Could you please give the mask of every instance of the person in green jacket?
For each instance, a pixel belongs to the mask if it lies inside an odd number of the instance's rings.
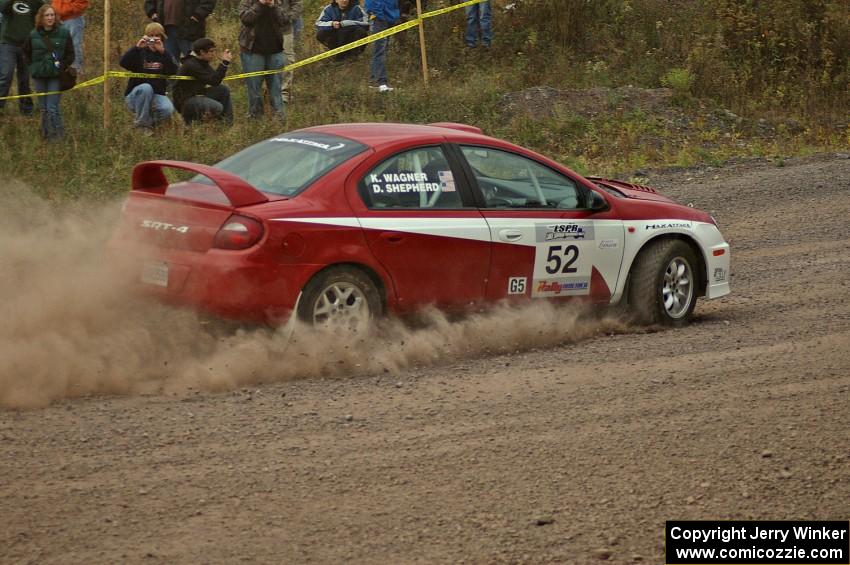
[[[0,98],[8,96],[15,74],[17,74],[17,95],[30,95],[30,79],[26,63],[23,54],[23,46],[34,26],[34,17],[39,8],[44,4],[43,0],[0,0],[0,15],[2,15],[2,31],[0,31]],[[33,111],[33,99],[28,97],[18,98],[20,112],[24,115],[31,115]],[[5,106],[5,100],[0,99],[0,110]]]
[[[29,70],[34,82],[36,93],[52,92],[53,94],[38,97],[41,110],[41,136],[48,141],[58,140],[64,137],[64,128],[59,107],[60,97],[60,72],[73,64],[75,55],[73,42],[69,31],[61,25],[52,6],[44,4],[38,11],[35,18],[35,26],[23,47],[25,57],[29,63]]]

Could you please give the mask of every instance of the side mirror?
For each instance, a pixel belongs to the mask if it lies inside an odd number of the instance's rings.
[[[590,190],[587,195],[587,208],[592,211],[597,212],[607,210],[609,206],[606,200],[598,193],[596,191]]]

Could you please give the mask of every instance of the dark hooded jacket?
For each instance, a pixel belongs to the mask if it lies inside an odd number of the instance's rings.
[[[264,5],[257,0],[241,0],[239,6],[239,17],[242,24],[239,34],[239,42],[242,52],[254,53],[258,30],[269,35],[262,38],[265,44],[279,43],[281,51],[283,47],[283,35],[291,30],[291,22],[297,19],[300,9],[300,0],[278,0],[271,6]]]
[[[182,7],[181,16],[177,29],[177,37],[186,40],[193,41],[206,36],[205,21],[215,8],[216,0],[181,0]],[[153,14],[157,15],[157,21],[164,24],[162,20],[165,11],[164,0],[145,0],[144,9],[147,16],[153,19]],[[193,15],[197,21],[192,20]]]
[[[210,63],[196,57],[194,53],[191,53],[183,59],[177,74],[180,75],[193,77],[194,80],[175,80],[173,88],[174,105],[182,113],[185,102],[190,98],[196,95],[203,95],[209,87],[219,85],[227,73],[228,63],[222,60],[217,69],[213,69]]]

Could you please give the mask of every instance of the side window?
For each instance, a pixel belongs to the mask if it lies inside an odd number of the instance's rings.
[[[463,208],[462,200],[456,186],[452,171],[441,147],[424,147],[400,153],[384,161],[365,176],[360,183],[360,192],[367,206],[372,209]]]
[[[583,193],[571,179],[535,161],[510,152],[489,148],[469,146],[461,146],[462,151],[473,172],[487,208],[544,208],[575,209],[583,206]]]

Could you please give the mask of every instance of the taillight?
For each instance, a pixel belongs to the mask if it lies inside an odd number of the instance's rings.
[[[262,223],[255,219],[244,216],[234,214],[229,218],[215,235],[213,243],[213,247],[221,249],[237,250],[246,249],[254,245],[262,238],[264,230]]]

